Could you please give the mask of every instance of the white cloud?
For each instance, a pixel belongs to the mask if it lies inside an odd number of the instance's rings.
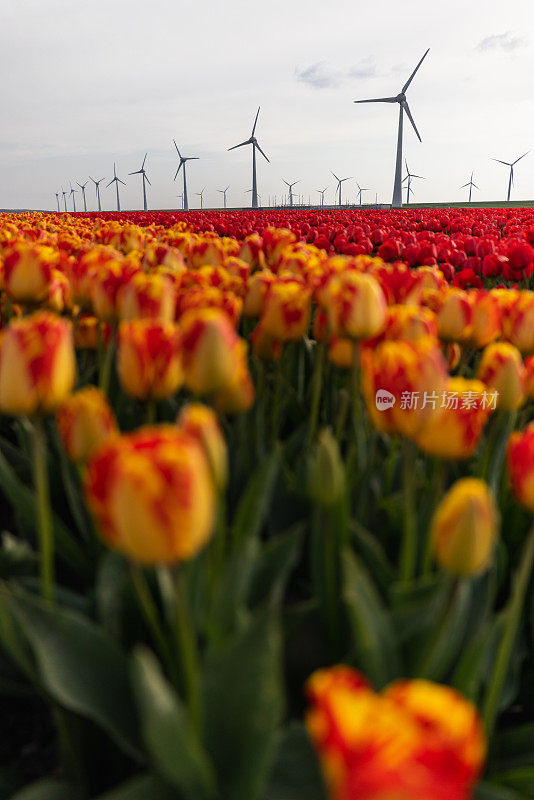
[[[526,46],[527,42],[526,38],[511,34],[510,30],[501,34],[493,34],[480,41],[477,47],[479,51],[495,50],[499,49],[504,51],[511,52]]]

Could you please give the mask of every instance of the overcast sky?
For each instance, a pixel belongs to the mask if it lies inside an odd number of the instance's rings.
[[[184,154],[201,157],[187,166],[190,207],[199,205],[194,193],[205,187],[204,206],[222,205],[217,190],[230,185],[228,199],[231,206],[250,204],[251,147],[227,152],[227,148],[249,137],[257,106],[262,105],[256,135],[271,163],[258,158],[258,190],[264,204],[285,193],[282,179],[301,181],[294,191],[317,200],[316,189],[327,187],[326,200],[333,203],[334,181],[330,172],[353,177],[370,191],[363,197],[391,202],[397,130],[397,105],[353,105],[353,99],[396,95],[427,47],[431,50],[408,91],[409,104],[423,140],[421,144],[405,119],[405,153],[411,171],[427,177],[413,183],[416,201],[459,201],[468,195],[458,188],[468,180],[472,169],[480,191],[472,195],[479,200],[506,199],[508,172],[491,157],[511,161],[534,146],[534,1],[512,0],[498,4],[480,0],[436,2],[425,0],[272,0],[268,3],[233,0],[190,2],[161,0],[5,0],[0,4],[0,208],[56,208],[55,192],[92,177],[111,179],[115,160],[118,174],[128,185],[121,188],[122,208],[138,209],[142,202],[140,177],[127,174],[139,168],[146,150],[149,208],[176,208],[182,181],[172,182],[177,164],[173,137]],[[534,198],[534,150],[517,165],[512,199]],[[115,208],[114,187],[102,190],[103,208]],[[344,197],[354,201],[357,188],[356,180],[344,183]],[[94,185],[87,185],[89,210],[95,208]]]

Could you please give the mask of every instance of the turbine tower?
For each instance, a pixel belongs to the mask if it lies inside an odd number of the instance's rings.
[[[121,183],[124,185],[126,185],[116,174],[116,167],[114,162],[114,177],[106,187],[107,189],[114,182],[116,186],[116,191],[117,211],[120,212],[120,207],[119,188],[118,184]]]
[[[333,175],[338,183],[336,190],[336,193],[338,193],[338,204],[340,207],[342,203],[341,200],[341,185],[344,181],[352,179],[352,177],[342,178],[344,179],[339,179],[336,174],[332,172],[331,174]]]
[[[78,182],[76,184],[81,188],[84,205],[84,211],[87,212],[87,208],[85,192],[85,188],[88,182],[87,180],[83,185]]]
[[[180,162],[174,177],[175,181],[183,165],[183,205],[182,203],[183,210],[187,211],[189,210],[187,193],[186,174],[186,162],[189,160],[198,160],[200,157],[182,157],[175,140],[173,140],[175,147],[180,159]]]
[[[261,148],[255,136],[255,131],[260,110],[259,106],[255,119],[251,135],[249,139],[230,148],[229,151],[252,143],[252,152],[253,156],[252,160],[253,168],[252,199],[252,208],[257,208],[258,206],[257,177],[256,179],[256,147],[269,163],[271,163]]]
[[[59,194],[57,191],[55,194],[57,202],[58,210],[58,212],[60,212],[59,195]]]
[[[200,208],[202,211],[203,205],[203,194],[205,190],[205,186],[201,191],[202,192],[195,193],[196,195],[200,197]]]
[[[286,182],[288,181],[283,180],[283,181],[289,188],[289,204],[291,208],[293,205],[293,186],[300,182],[300,180],[298,180],[292,183]]]
[[[65,212],[67,212],[67,208],[66,195],[68,194],[65,190],[61,189],[63,197],[64,204],[64,208]]]
[[[146,152],[143,160],[141,169],[135,172],[129,173],[129,175],[142,174],[143,194],[143,208],[146,213],[147,210],[146,186],[145,183],[146,181],[150,186],[151,184],[146,174],[144,167],[147,156]]]
[[[358,196],[359,204],[361,207],[362,203],[362,192],[370,190],[367,188],[361,188],[357,181],[358,191]]]
[[[353,101],[356,103],[373,103],[377,102],[386,103],[399,103],[399,111],[398,134],[394,188],[393,190],[392,207],[402,207],[402,182],[401,178],[402,166],[403,123],[403,115],[405,111],[409,119],[419,140],[421,139],[410,110],[406,97],[406,92],[423,61],[429,52],[429,47],[420,60],[399,94],[394,97],[379,98],[375,99]]]
[[[479,188],[473,181],[473,171],[471,174],[470,180],[460,188],[465,188],[469,186],[469,197],[468,202],[471,203],[472,188],[475,187],[473,188],[479,189]]]
[[[222,190],[217,190],[218,192],[223,194],[224,209],[228,208],[227,207],[227,201],[226,194],[229,188],[229,186]]]
[[[529,150],[513,162],[507,162],[497,159],[491,159],[493,160],[510,167],[510,172],[508,185],[507,202],[511,201],[510,200],[511,188],[514,182],[514,166],[531,151]]]
[[[100,184],[105,178],[100,179],[97,181],[91,177],[90,176],[90,180],[95,184],[96,195],[98,203],[98,211],[101,211],[101,203],[99,187]]]
[[[69,195],[71,196],[73,204],[73,211],[76,212],[75,195],[75,194],[77,190],[73,189],[72,184],[70,184],[70,191]]]
[[[413,178],[421,179],[425,179],[424,176],[420,176],[412,173],[410,173],[408,165],[406,159],[405,162],[406,170],[407,174],[401,183],[408,181],[407,186],[407,199],[406,201],[408,205],[410,201],[410,194],[413,194],[413,190],[411,190],[411,183]]]
[[[321,196],[320,206],[324,206],[324,195],[328,187],[324,188],[326,189],[318,190],[316,190]]]

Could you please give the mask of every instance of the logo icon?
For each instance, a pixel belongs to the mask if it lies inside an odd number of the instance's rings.
[[[375,398],[375,402],[376,406],[379,411],[384,411],[394,406],[396,399],[394,395],[388,391],[383,389],[379,389],[376,393]]]

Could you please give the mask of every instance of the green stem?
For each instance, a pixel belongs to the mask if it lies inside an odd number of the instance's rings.
[[[490,741],[497,717],[504,684],[508,673],[510,659],[520,624],[522,611],[534,561],[534,524],[528,536],[514,581],[512,595],[506,611],[504,632],[499,647],[493,671],[487,691],[483,714],[487,737]]]
[[[333,510],[329,508],[314,507],[312,511],[312,529],[311,544],[312,574],[314,581],[314,593],[319,598],[325,638],[328,643],[331,658],[335,659],[339,658],[340,635],[339,631],[338,578],[338,543],[332,524],[332,516]]]
[[[400,576],[402,581],[409,582],[414,578],[417,560],[418,543],[417,538],[417,519],[415,505],[415,489],[414,480],[415,458],[415,448],[411,441],[404,439],[402,443],[403,461],[403,486],[404,518],[403,537],[400,558]]]
[[[282,399],[282,385],[283,379],[282,360],[276,361],[275,370],[273,408],[271,422],[271,442],[273,446],[277,442],[280,424],[280,411]]]
[[[432,517],[435,509],[439,503],[442,497],[444,489],[446,465],[442,459],[437,458],[433,460],[433,471],[430,494],[430,499],[432,504],[429,517],[427,524],[427,532],[422,564],[422,574],[426,575],[431,571],[432,561],[432,542],[430,534]]]
[[[48,477],[46,439],[43,420],[39,417],[34,421],[33,432],[33,462],[34,484],[37,502],[37,521],[40,550],[40,569],[42,597],[49,602],[53,602],[54,584],[54,543]]]
[[[168,640],[164,630],[160,622],[158,610],[152,595],[142,568],[136,564],[130,563],[130,574],[141,612],[150,631],[159,654],[167,669],[169,676],[176,686],[179,682],[176,667],[172,655]]]
[[[335,427],[335,437],[339,443],[345,429],[347,418],[350,402],[350,395],[348,391],[342,388],[339,392],[339,405]]]
[[[323,373],[325,354],[325,342],[318,342],[315,353],[315,362],[311,382],[311,396],[307,442],[307,450],[314,440],[317,429],[323,379]]]
[[[146,415],[147,425],[157,425],[157,405],[155,400],[152,399],[147,401],[146,408]]]
[[[114,327],[113,329],[108,344],[103,356],[101,366],[99,377],[99,388],[108,396],[111,377],[111,372],[113,363],[115,348],[115,340],[116,332]]]
[[[196,734],[200,737],[201,721],[201,701],[200,682],[199,659],[197,643],[193,628],[188,599],[187,585],[183,570],[179,569],[174,574],[175,599],[174,634],[180,658],[184,690],[189,712],[191,725]]]

